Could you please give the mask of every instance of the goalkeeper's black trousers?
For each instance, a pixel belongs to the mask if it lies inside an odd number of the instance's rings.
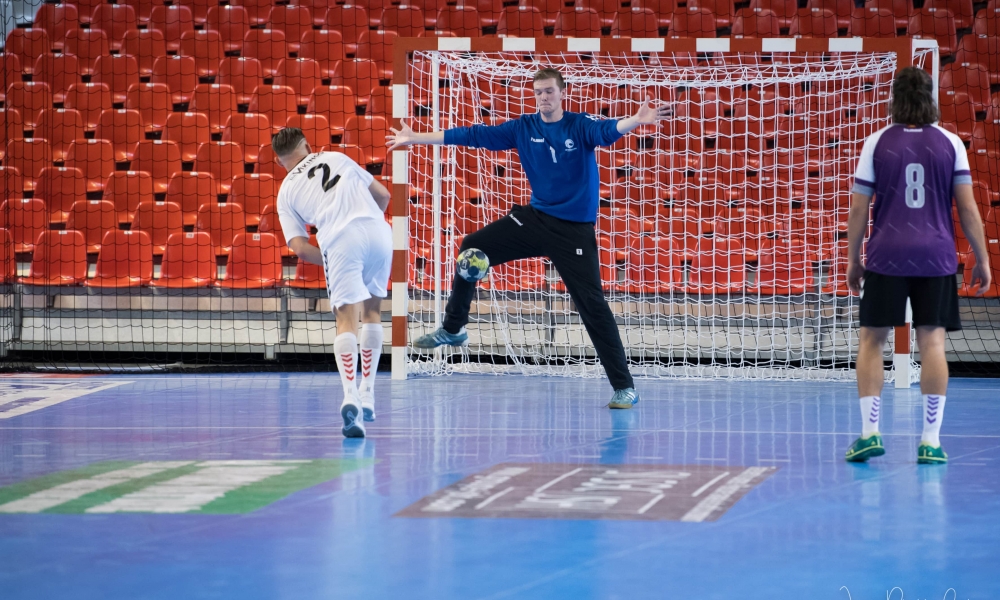
[[[546,214],[530,206],[515,206],[508,215],[465,237],[461,249],[478,248],[486,254],[492,266],[519,259],[537,257],[548,257],[558,271],[579,313],[612,386],[616,390],[634,387],[616,322],[603,294],[595,229],[592,223],[566,221]],[[470,306],[475,294],[475,284],[456,275],[443,322],[444,329],[454,334],[468,323]]]

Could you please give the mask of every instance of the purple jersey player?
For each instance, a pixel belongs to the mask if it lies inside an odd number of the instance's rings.
[[[960,330],[956,277],[957,263],[951,200],[955,198],[962,226],[978,260],[970,284],[979,286],[981,295],[990,285],[990,270],[982,223],[972,191],[972,180],[965,148],[959,138],[934,124],[939,119],[930,76],[920,68],[908,67],[901,70],[893,83],[891,109],[893,124],[875,133],[865,143],[856,174],[849,224],[849,249],[848,282],[852,290],[860,293],[860,342],[856,366],[863,423],[862,434],[846,453],[847,461],[862,462],[885,453],[878,430],[883,374],[882,353],[890,328],[905,324],[907,299],[911,306],[922,363],[921,386],[924,402],[924,424],[917,462],[936,465],[948,460],[938,441],[949,375],[944,349],[946,331]],[[864,266],[860,261],[860,251],[871,210],[872,222]]]

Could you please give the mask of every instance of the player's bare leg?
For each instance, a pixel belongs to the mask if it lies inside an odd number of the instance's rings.
[[[860,327],[859,348],[856,363],[856,371],[862,418],[862,435],[852,445],[846,453],[846,460],[853,462],[863,462],[872,457],[885,454],[879,430],[879,423],[882,385],[884,381],[883,350],[891,328]]]
[[[949,374],[945,353],[946,332],[944,327],[922,326],[916,328],[917,343],[921,359],[921,390],[923,398],[923,430],[918,451],[918,464],[942,464],[947,462],[947,455],[941,447],[939,436],[940,429],[943,419]]]
[[[345,437],[365,437],[365,431],[362,416],[362,405],[356,381],[357,372],[358,342],[357,337],[359,321],[364,303],[354,303],[333,308],[336,316],[338,336],[335,340],[334,347],[337,365],[344,391],[344,398],[341,408],[341,413],[344,423],[342,431]]]
[[[365,421],[375,421],[374,400],[374,384],[383,345],[384,336],[381,318],[381,306],[382,298],[372,297],[362,303],[361,318],[362,325],[359,337],[361,369],[362,373],[359,387],[359,391]]]

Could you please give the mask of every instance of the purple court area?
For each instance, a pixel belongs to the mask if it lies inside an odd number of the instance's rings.
[[[443,599],[783,598],[880,599],[895,587],[894,598],[938,598],[994,599],[1000,596],[996,562],[1000,541],[1000,379],[961,379],[951,382],[941,440],[951,459],[947,466],[916,466],[922,408],[918,390],[885,389],[881,419],[887,454],[865,465],[846,464],[841,457],[860,429],[861,417],[853,383],[670,381],[637,380],[643,401],[631,412],[603,409],[610,392],[605,382],[556,378],[459,376],[376,382],[377,418],[365,440],[344,440],[340,433],[340,382],[334,374],[146,375],[0,378],[0,597],[5,600],[414,598]]]

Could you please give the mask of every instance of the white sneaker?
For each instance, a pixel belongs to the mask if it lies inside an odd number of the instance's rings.
[[[344,423],[342,430],[344,436],[350,438],[361,438],[365,437],[365,428],[363,424],[362,412],[360,399],[356,394],[352,394],[344,399],[341,408],[341,413]]]
[[[359,394],[363,411],[363,419],[367,422],[375,422],[374,396],[373,392],[370,391],[366,392],[362,391]]]

